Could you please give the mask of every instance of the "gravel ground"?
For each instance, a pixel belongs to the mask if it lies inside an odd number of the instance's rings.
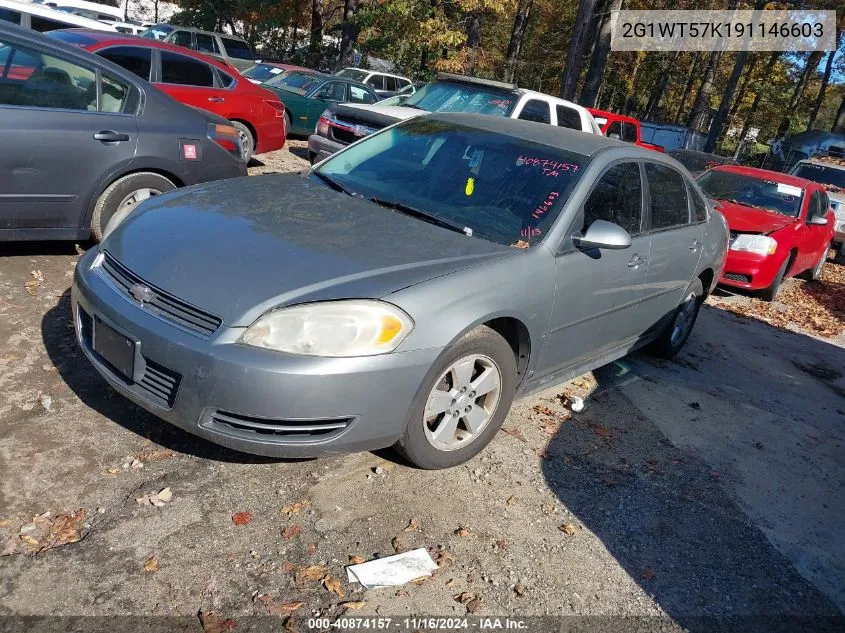
[[[673,363],[637,354],[557,388],[518,400],[494,444],[465,466],[437,473],[407,467],[390,450],[308,461],[271,460],[229,451],[178,431],[115,394],[75,348],[67,292],[78,253],[73,244],[35,243],[5,246],[0,271],[0,615],[166,616],[186,618],[178,631],[249,631],[255,615],[287,616],[305,631],[309,615],[507,615],[645,616],[662,631],[765,630],[841,630],[845,593],[844,494],[845,351],[840,340],[826,340],[705,305],[689,344]],[[365,590],[347,580],[344,568],[354,556],[365,560],[416,547],[426,547],[440,566],[432,578],[396,588]],[[250,173],[303,169],[303,143],[293,143],[291,149],[257,157]],[[561,394],[587,396],[586,410],[574,415],[563,406]],[[749,617],[733,628],[722,618]],[[620,620],[595,620],[604,630]],[[77,630],[93,630],[96,619]]]

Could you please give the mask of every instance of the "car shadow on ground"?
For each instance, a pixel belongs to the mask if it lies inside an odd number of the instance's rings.
[[[583,412],[566,421],[549,444],[543,470],[548,485],[585,528],[596,536],[624,569],[667,614],[692,633],[731,630],[757,631],[842,630],[843,585],[840,492],[844,473],[841,455],[842,401],[829,391],[841,377],[802,371],[799,364],[817,361],[836,367],[845,367],[845,350],[808,337],[755,323],[740,325],[728,314],[705,305],[688,346],[674,361],[659,361],[638,353],[594,371],[598,385]],[[829,451],[810,438],[822,438],[833,445]]]
[[[288,146],[290,153],[304,160],[309,160],[308,150],[307,146]]]
[[[42,338],[48,355],[64,381],[83,403],[107,418],[142,437],[171,450],[205,459],[234,463],[279,463],[301,461],[280,459],[247,454],[220,446],[186,432],[160,419],[136,405],[115,391],[96,371],[77,344],[72,321],[70,294],[70,289],[62,295],[57,304],[45,313],[41,323]]]

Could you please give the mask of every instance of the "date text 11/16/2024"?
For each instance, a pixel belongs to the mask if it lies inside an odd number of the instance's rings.
[[[426,617],[422,616],[401,618],[381,617],[343,617],[334,619],[324,618],[310,618],[307,622],[308,628],[314,630],[406,630],[410,631],[423,630],[524,630],[528,628],[527,622],[518,618],[506,617],[481,617],[477,618],[445,617]]]

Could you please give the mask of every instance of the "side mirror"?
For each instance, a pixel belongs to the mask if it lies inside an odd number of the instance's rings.
[[[823,216],[814,216],[809,219],[808,224],[812,225],[825,226],[828,224],[827,218]]]
[[[625,249],[631,246],[631,237],[629,233],[617,224],[602,220],[595,220],[588,228],[584,235],[573,235],[572,240],[578,248],[585,249],[593,248],[617,250]]]

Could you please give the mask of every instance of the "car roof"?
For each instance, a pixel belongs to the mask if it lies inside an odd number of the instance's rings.
[[[168,23],[156,23],[147,28],[153,28],[157,26],[166,26],[176,30],[180,30],[223,37],[240,41],[246,42],[245,38],[235,35],[226,33],[203,30],[195,27],[175,25]]]
[[[154,39],[131,34],[96,31],[89,29],[58,29],[57,32],[71,32],[84,35],[95,41],[98,49],[103,45],[115,45],[140,46],[160,49],[185,55],[208,63],[230,74],[239,72],[236,68],[215,58],[184,47],[164,42]],[[80,46],[84,51],[95,43],[93,43]]]
[[[59,21],[70,26],[74,25],[94,28],[107,32],[116,33],[117,31],[113,25],[72,13],[64,12],[48,6],[39,4],[31,4],[14,0],[0,0],[0,7],[8,9],[20,13],[24,13]],[[100,25],[96,27],[93,25]]]
[[[728,163],[733,163],[737,162],[733,158],[711,153],[685,148],[675,148],[666,152],[672,155],[679,154],[694,157],[700,157],[704,158],[707,157],[716,158],[720,160],[728,161]]]
[[[736,173],[758,179],[762,179],[772,181],[778,183],[799,187],[804,189],[818,187],[818,185],[812,181],[785,173],[739,165],[720,165],[712,168],[710,171],[716,171]]]
[[[591,156],[605,149],[627,149],[632,158],[655,159],[655,152],[641,148],[633,144],[602,136],[563,127],[511,118],[469,113],[429,113],[421,116],[432,119],[445,121],[482,130],[523,139],[535,143],[560,148],[586,156]],[[677,164],[675,160],[669,159],[673,164]]]

